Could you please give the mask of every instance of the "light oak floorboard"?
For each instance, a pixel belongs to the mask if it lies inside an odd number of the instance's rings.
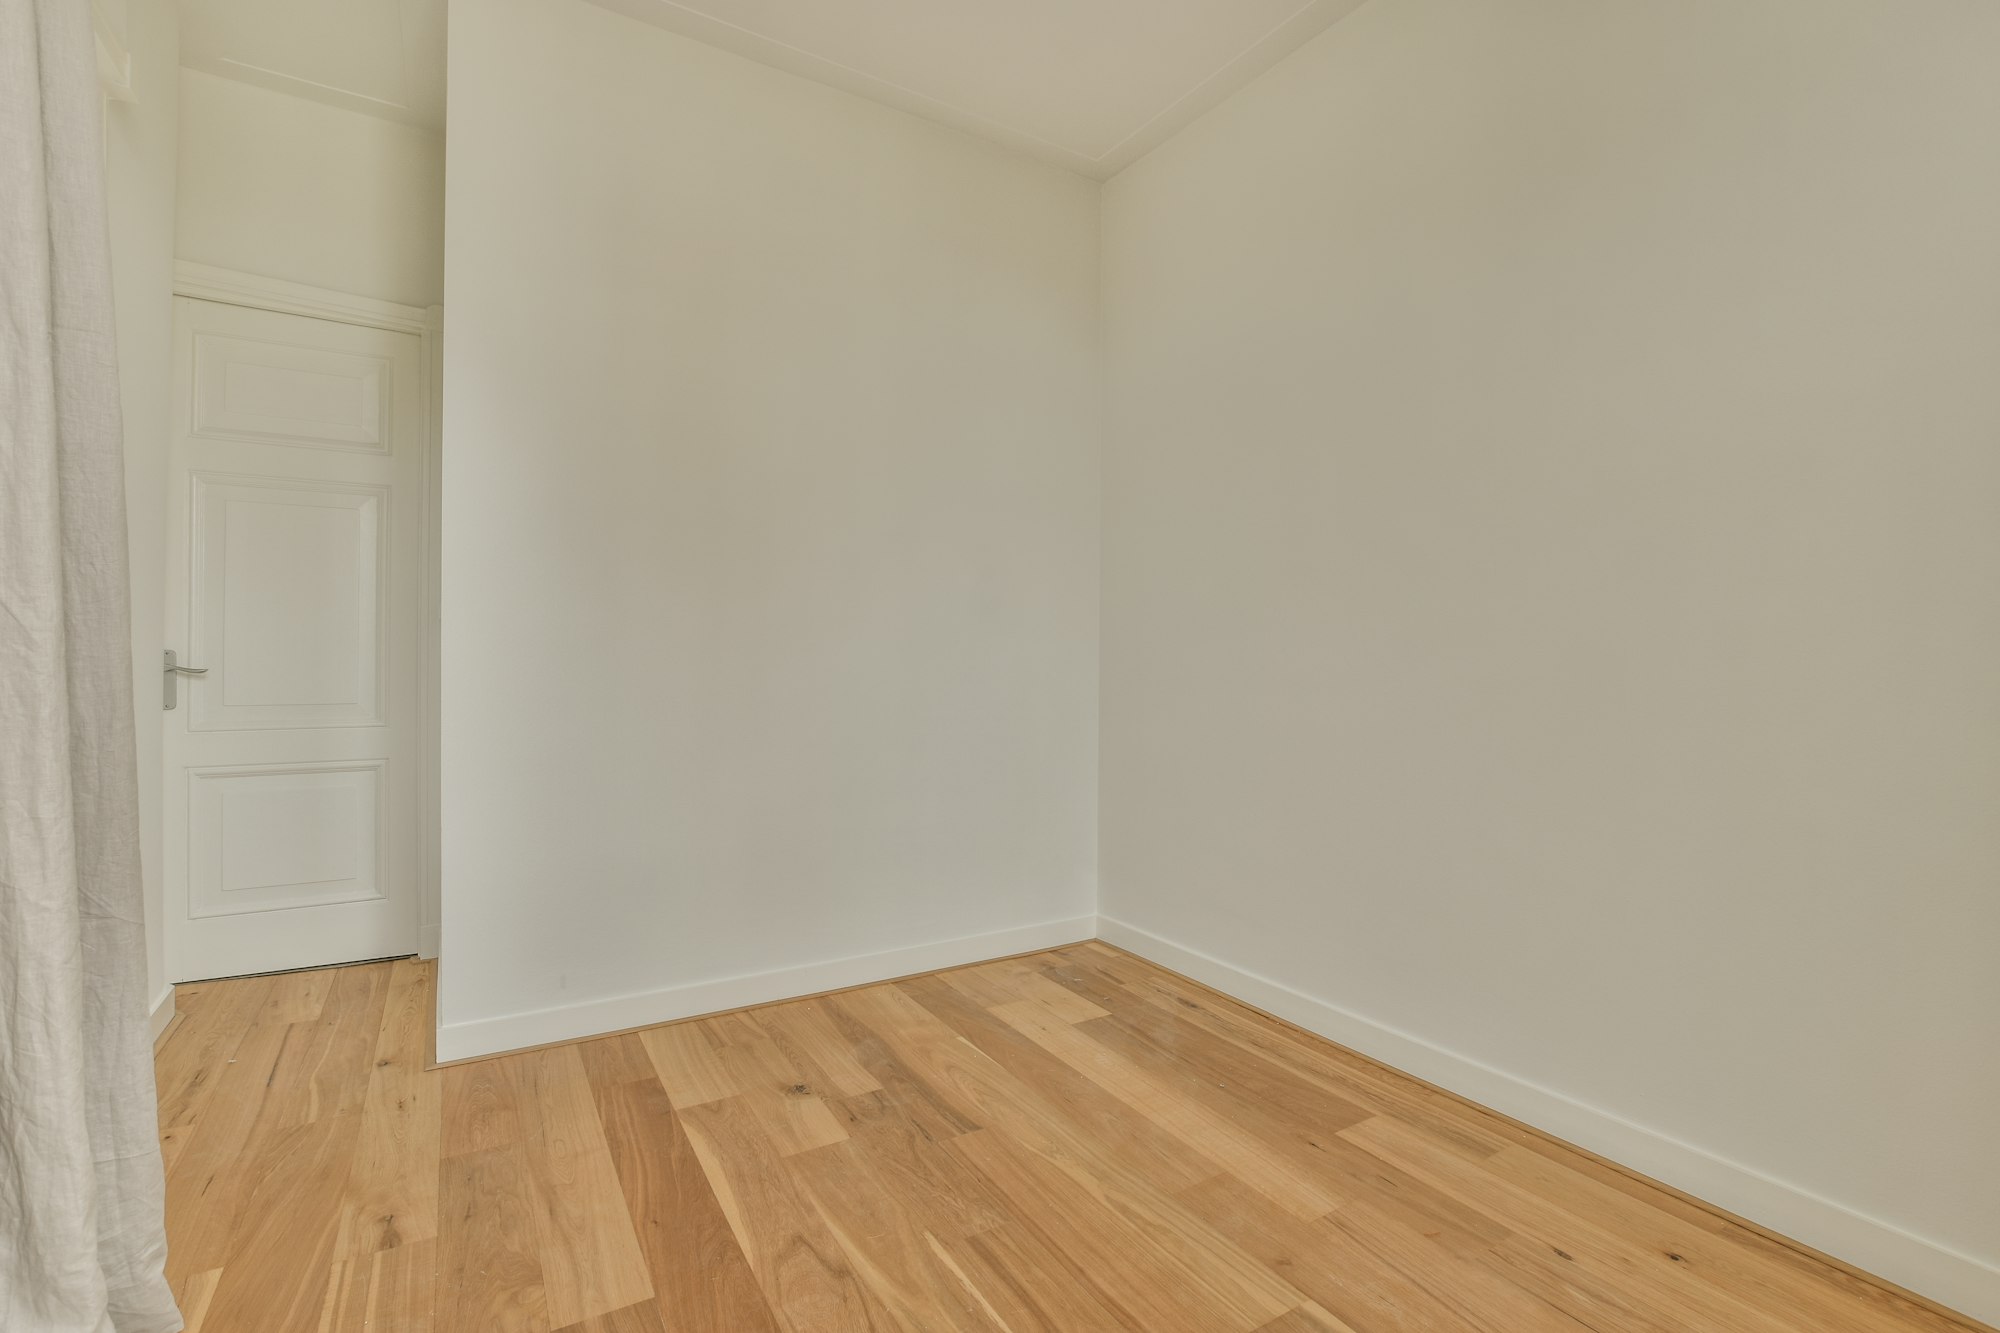
[[[156,1060],[169,1201],[169,1276],[197,1333],[1658,1333],[1964,1333],[1977,1328],[1105,945],[1089,944],[441,1069],[427,1067],[435,967],[414,960],[186,985]]]

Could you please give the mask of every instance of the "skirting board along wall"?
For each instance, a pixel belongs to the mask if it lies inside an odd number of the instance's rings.
[[[2000,1269],[1690,1144],[1329,1003],[1186,946],[1111,918],[1098,918],[1096,937],[1380,1062],[1515,1119],[1975,1319],[2000,1325]]]
[[[1991,1324],[2000,1323],[2000,1269],[1667,1135],[1116,919],[1082,917],[559,1007],[438,1027],[436,1060],[443,1064],[886,980],[1099,938],[1369,1057],[1527,1124],[1945,1306]],[[155,1033],[173,1013],[171,987],[155,1010]]]
[[[150,1006],[149,1029],[151,1038],[156,1045],[176,1015],[175,990],[172,984],[163,987]]]
[[[1079,917],[789,968],[697,982],[686,985],[462,1023],[441,1025],[437,1032],[436,1060],[441,1064],[798,997],[1080,942],[1094,937],[1097,921],[1092,917]]]

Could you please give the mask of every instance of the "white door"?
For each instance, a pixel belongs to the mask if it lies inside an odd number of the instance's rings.
[[[190,673],[162,672],[161,716],[165,725],[164,867],[168,967],[176,982],[415,953],[418,931],[419,596],[426,431],[419,378],[420,342],[415,335],[176,297],[176,378],[166,600],[169,649]]]

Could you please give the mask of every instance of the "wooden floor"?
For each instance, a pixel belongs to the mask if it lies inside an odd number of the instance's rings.
[[[437,1071],[425,1069],[429,966],[403,962],[184,986],[158,1065],[169,1187],[172,1280],[198,1333],[727,1333],[974,1330],[1512,1333],[1937,1332],[1967,1327],[1103,945],[1085,944],[1049,953]]]

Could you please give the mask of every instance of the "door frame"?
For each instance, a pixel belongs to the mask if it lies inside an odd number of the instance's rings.
[[[419,957],[437,958],[440,946],[439,761],[439,659],[438,604],[441,562],[440,554],[443,306],[417,307],[176,259],[173,286],[175,296],[417,335],[420,341],[418,393],[424,419],[419,439],[424,451],[419,509],[419,541],[423,556],[418,593],[418,873]]]

